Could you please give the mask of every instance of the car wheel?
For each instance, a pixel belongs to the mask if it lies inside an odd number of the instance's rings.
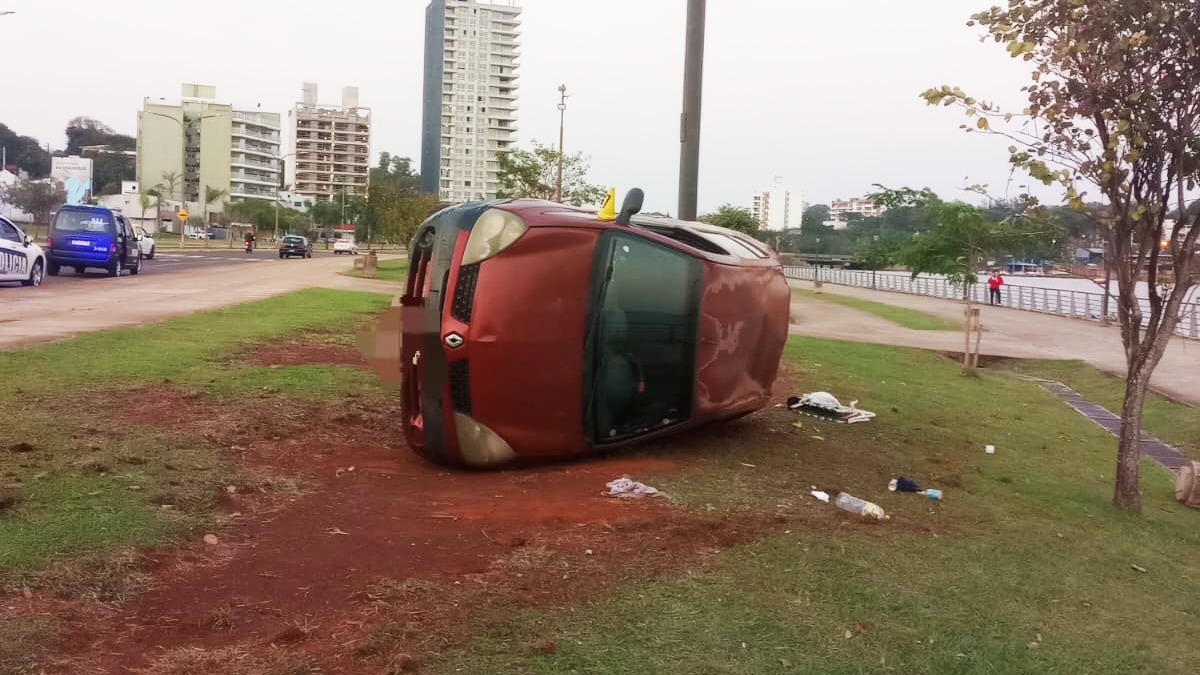
[[[280,253],[279,256],[280,259],[282,259],[286,256],[282,253]]]
[[[82,275],[85,271],[85,267],[83,266],[75,266],[74,269],[75,273],[78,274]]]
[[[152,246],[149,253],[146,257],[146,259],[153,259],[155,254],[155,246],[152,245]]]
[[[140,273],[140,269],[142,264],[141,254],[139,253],[136,265],[130,268],[130,275],[136,275]]]
[[[56,263],[50,262],[47,267],[47,273],[51,276],[58,276],[60,272],[60,265]]]
[[[22,281],[22,285],[27,286],[37,287],[41,285],[43,280],[43,263],[40,259],[35,261],[30,271],[28,279]]]
[[[306,253],[305,257],[311,259],[312,257],[312,252],[310,251]]]
[[[124,269],[122,261],[118,258],[108,269],[108,273],[110,277],[119,277]]]

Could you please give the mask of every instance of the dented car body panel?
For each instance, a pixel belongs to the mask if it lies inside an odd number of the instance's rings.
[[[752,412],[767,405],[787,335],[789,291],[776,253],[749,237],[711,226],[655,217],[637,217],[628,226],[600,219],[592,212],[533,199],[464,204],[439,211],[420,227],[411,245],[409,275],[402,301],[402,357],[405,430],[410,447],[428,459],[451,465],[489,468],[521,460],[566,457],[617,447]]]

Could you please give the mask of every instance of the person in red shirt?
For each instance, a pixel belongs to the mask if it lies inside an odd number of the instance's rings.
[[[1001,293],[1000,289],[1004,282],[998,271],[993,271],[988,279],[989,295],[989,304],[994,305],[1001,305]]]

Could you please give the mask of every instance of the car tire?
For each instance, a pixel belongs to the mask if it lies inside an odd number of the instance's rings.
[[[60,272],[60,265],[52,262],[47,265],[47,273],[51,276],[58,276]]]
[[[124,268],[122,261],[118,258],[107,270],[110,277],[120,277],[122,272]]]
[[[131,276],[139,274],[141,268],[142,262],[142,258],[140,252],[137,262],[137,264],[129,269]]]
[[[153,259],[155,254],[155,246],[152,245],[149,254],[144,257],[147,259]]]
[[[310,251],[311,252],[307,252],[304,257],[307,258],[311,259],[312,257],[312,252]]]
[[[41,286],[43,279],[43,261],[39,259],[34,262],[31,268],[29,277],[21,282],[23,286],[36,287]]]
[[[84,274],[86,268],[83,266],[75,266],[74,268],[74,272],[78,275],[80,275]]]
[[[283,259],[285,258],[285,254],[281,253],[279,255],[279,259]]]

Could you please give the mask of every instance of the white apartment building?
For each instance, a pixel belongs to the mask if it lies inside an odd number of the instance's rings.
[[[756,191],[753,197],[751,213],[759,221],[761,229],[779,231],[799,226],[802,212],[792,208],[793,192],[783,185],[782,178],[777,176],[773,185]],[[797,204],[802,202],[799,192],[794,197]]]
[[[884,210],[883,206],[875,204],[872,200],[863,198],[852,198],[848,200],[833,200],[830,205],[830,220],[840,223],[841,227],[835,226],[835,229],[845,229],[848,214],[860,214],[864,217],[880,217]]]
[[[519,19],[521,9],[511,1],[490,3],[471,0],[432,0],[426,10],[426,41],[425,45],[421,173],[423,191],[438,194],[441,200],[454,203],[494,198],[499,188],[497,153],[514,146],[517,126]]]
[[[145,189],[157,188],[164,198],[195,205],[196,220],[208,220],[211,214],[220,212],[228,200],[273,198],[280,181],[280,114],[253,108],[240,108],[216,100],[216,87],[184,83],[179,103],[146,98],[138,115],[136,169],[138,185]],[[210,192],[218,196],[212,200],[207,199]],[[167,179],[176,177],[173,184]]]
[[[319,104],[317,83],[305,82],[302,89],[302,98],[287,115],[288,153],[285,157],[285,182],[292,192],[314,200],[332,200],[336,195],[364,196],[369,186],[371,109],[359,105],[358,87],[343,87],[341,105]]]

